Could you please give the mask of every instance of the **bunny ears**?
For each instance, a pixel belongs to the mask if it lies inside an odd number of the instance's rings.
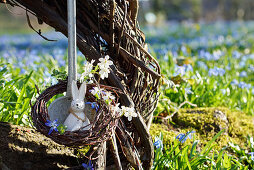
[[[80,89],[79,90],[76,83],[77,82],[73,80],[72,83],[72,94],[73,100],[83,100],[85,98],[86,90],[86,82],[83,82],[81,86],[80,85]]]

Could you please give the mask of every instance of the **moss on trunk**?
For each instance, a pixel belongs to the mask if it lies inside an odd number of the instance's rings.
[[[195,139],[200,140],[200,146],[207,144],[220,130],[225,129],[225,133],[222,134],[216,141],[217,145],[215,147],[216,149],[220,149],[225,146],[230,142],[237,144],[243,148],[247,148],[247,135],[254,136],[254,120],[252,116],[248,116],[244,113],[237,111],[231,111],[225,108],[197,108],[195,109],[182,109],[173,117],[172,121],[169,125],[163,124],[152,124],[150,132],[153,137],[158,136],[161,131],[163,134],[164,139],[163,143],[167,145],[171,143],[179,133],[185,133],[192,130],[196,131]],[[192,141],[188,140],[185,142],[189,143]]]

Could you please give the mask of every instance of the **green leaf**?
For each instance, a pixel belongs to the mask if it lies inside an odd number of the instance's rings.
[[[191,170],[192,169],[188,158],[188,149],[187,147],[185,154],[184,152],[185,160],[186,162],[189,170]]]
[[[207,149],[208,151],[214,141],[226,130],[224,129],[222,130],[212,138],[212,140],[208,142],[208,143],[203,149],[200,154],[202,155],[207,154],[205,155],[209,154],[205,152],[207,152]]]
[[[67,128],[68,127],[62,124],[60,124],[57,128],[59,133],[62,135],[64,134]]]
[[[60,79],[63,80],[67,79],[67,72],[65,71],[61,71],[54,69],[52,75],[50,75],[56,78],[56,79]]]
[[[195,141],[194,142],[191,149],[189,157],[191,160],[193,156],[194,156],[198,142],[200,141],[197,140]]]

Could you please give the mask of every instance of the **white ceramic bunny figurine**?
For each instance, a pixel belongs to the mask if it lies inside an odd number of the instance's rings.
[[[67,127],[66,131],[73,131],[78,130],[83,127],[85,127],[81,130],[88,130],[91,126],[89,125],[90,123],[89,119],[87,117],[84,112],[85,105],[84,100],[86,92],[86,84],[84,81],[78,91],[78,88],[75,80],[74,82],[73,80],[71,90],[72,88],[72,94],[73,100],[71,104],[71,107],[69,111],[70,113],[68,117],[66,119],[64,123]]]

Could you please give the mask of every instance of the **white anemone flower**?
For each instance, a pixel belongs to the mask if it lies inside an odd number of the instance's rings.
[[[105,93],[102,98],[104,99],[102,100],[108,101],[106,100],[110,101],[108,100],[114,100],[115,98],[116,97],[109,92],[105,92]]]
[[[121,113],[121,108],[119,107],[120,103],[115,104],[117,105],[110,105],[110,110],[112,111],[112,115],[115,116],[116,113]]]
[[[91,62],[87,62],[84,67],[84,71],[81,75],[80,80],[83,81],[86,76],[87,78],[87,76],[91,78],[92,77],[93,77],[92,71],[93,69],[93,64],[95,61],[96,60],[91,60]]]
[[[101,94],[101,90],[97,87],[95,87],[91,90],[89,91],[95,96],[99,95],[98,96]]]
[[[108,77],[108,75],[110,72],[109,68],[104,68],[104,67],[100,69],[99,74],[101,79],[109,78]]]
[[[106,54],[105,58],[101,58],[99,59],[100,63],[98,63],[98,65],[100,69],[107,68],[108,69],[110,65],[113,65],[113,63],[110,59],[109,61],[109,56],[107,55]]]
[[[121,106],[121,111],[123,115],[124,113],[124,116],[128,118],[128,121],[131,121],[132,119],[132,117],[137,117],[137,113],[135,111],[134,107],[129,108],[131,107],[129,107]]]

